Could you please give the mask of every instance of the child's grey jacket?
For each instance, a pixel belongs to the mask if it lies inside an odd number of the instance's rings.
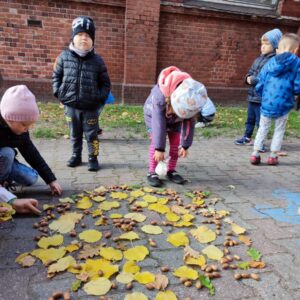
[[[156,150],[161,151],[165,151],[167,131],[177,132],[181,132],[181,145],[184,149],[188,149],[192,144],[194,132],[195,120],[194,118],[190,119],[182,119],[173,114],[169,117],[166,117],[166,103],[165,98],[158,85],[155,85],[152,89],[150,94],[147,99],[144,105],[144,118],[146,125],[150,130],[152,135],[153,142]]]
[[[269,60],[271,58],[276,55],[275,51],[265,55],[261,55],[255,59],[245,78],[245,82],[248,84],[246,80],[248,76],[252,76],[252,82],[248,90],[248,101],[251,102],[261,103],[261,98],[256,92],[255,87],[258,82],[257,78],[259,73],[263,67]]]

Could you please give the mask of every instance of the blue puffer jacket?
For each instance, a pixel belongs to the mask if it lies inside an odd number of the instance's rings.
[[[263,67],[270,59],[276,55],[275,51],[264,55],[260,55],[260,56],[256,58],[248,72],[245,77],[245,83],[248,84],[247,81],[247,77],[250,76],[252,77],[252,81],[248,90],[248,101],[250,102],[261,103],[261,97],[256,93],[255,88],[255,87],[258,82],[257,76]]]
[[[256,91],[262,98],[261,112],[264,117],[277,118],[285,115],[294,107],[294,96],[300,94],[300,59],[295,55],[289,52],[284,52],[284,53],[277,55],[271,59],[269,61],[262,69],[258,77],[259,81],[256,87]]]

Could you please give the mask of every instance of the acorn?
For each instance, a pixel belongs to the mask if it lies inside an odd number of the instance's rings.
[[[195,285],[195,286],[197,289],[201,289],[203,287],[200,281],[197,281]]]
[[[64,292],[63,295],[63,299],[66,300],[71,300],[71,297],[69,292]]]
[[[127,290],[131,290],[133,288],[133,284],[131,282],[127,284],[126,283],[126,288]]]
[[[238,273],[234,274],[235,281],[236,280],[240,280],[242,277],[243,276],[239,273]]]
[[[260,276],[259,275],[255,273],[251,273],[250,276],[252,279],[259,281],[260,280]]]
[[[59,291],[57,291],[52,294],[53,299],[55,299],[55,300],[60,298],[63,297],[63,292]]]
[[[165,266],[163,266],[162,268],[161,266],[161,271],[164,272],[169,272],[169,267]]]
[[[191,287],[193,283],[192,282],[191,280],[188,280],[184,282],[184,285],[187,287]]]

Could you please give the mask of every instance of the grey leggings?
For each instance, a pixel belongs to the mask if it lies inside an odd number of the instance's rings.
[[[275,125],[274,132],[270,148],[271,152],[279,152],[281,149],[282,142],[285,131],[286,125],[288,118],[288,114],[284,115],[284,116],[276,118],[271,118],[261,115],[260,119],[259,128],[256,135],[254,145],[254,149],[255,151],[259,151],[263,146],[265,140],[269,131],[272,121],[273,120],[275,121]]]

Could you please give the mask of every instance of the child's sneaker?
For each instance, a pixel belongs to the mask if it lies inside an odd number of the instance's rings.
[[[261,157],[260,156],[252,155],[250,158],[250,163],[254,165],[256,165],[260,164],[261,160]]]
[[[251,139],[247,137],[243,136],[245,137],[242,137],[242,138],[235,140],[234,144],[235,142],[235,145],[250,145],[251,143]]]
[[[148,173],[147,178],[149,184],[153,187],[160,187],[162,186],[162,182],[159,178],[158,174],[154,173]]]
[[[171,181],[177,184],[184,184],[185,182],[184,178],[180,175],[174,170],[172,171],[168,171],[167,174],[167,178]]]
[[[267,164],[270,165],[278,165],[279,161],[278,162],[278,157],[270,157],[272,156],[268,157]]]
[[[195,124],[195,128],[203,128],[207,125],[203,122],[198,122]]]

